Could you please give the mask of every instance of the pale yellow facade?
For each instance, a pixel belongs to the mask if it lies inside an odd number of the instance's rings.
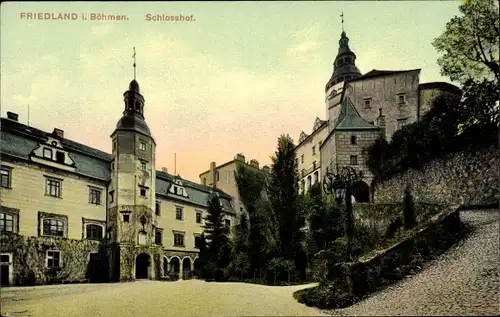
[[[34,164],[2,162],[2,167],[8,167],[11,172],[11,188],[0,188],[0,199],[1,205],[9,208],[18,209],[17,225],[19,230],[19,234],[27,236],[38,236],[40,227],[38,213],[41,212],[59,215],[67,217],[67,223],[65,223],[65,237],[73,239],[84,239],[84,223],[101,222],[106,222],[106,210],[104,202],[99,205],[89,203],[89,192],[90,188],[101,190],[103,199],[107,188],[101,183],[61,171],[51,170]],[[61,180],[61,197],[56,197],[46,195],[46,178]]]
[[[298,145],[295,149],[299,175],[299,193],[305,193],[314,184],[317,182],[321,182],[321,153],[320,148],[324,139],[326,138],[328,131],[327,126],[327,122],[323,121],[318,118],[315,119],[312,135],[308,135],[304,132],[302,132]]]

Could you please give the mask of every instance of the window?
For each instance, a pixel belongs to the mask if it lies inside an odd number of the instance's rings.
[[[60,151],[57,151],[56,154],[56,161],[59,163],[64,164],[65,160],[65,153]]]
[[[407,124],[407,119],[398,119],[397,122],[397,129],[400,129]]]
[[[56,197],[61,197],[61,181],[59,180],[47,178],[46,181],[46,195]]]
[[[316,153],[316,146],[313,146],[312,149],[312,155],[315,155]]]
[[[144,142],[140,142],[140,150],[145,151],[146,149],[146,143]]]
[[[162,229],[158,228],[156,228],[155,233],[155,244],[158,245],[162,245]]]
[[[0,183],[1,187],[6,188],[10,188],[11,186],[11,169],[7,168],[1,168],[0,173]]]
[[[46,236],[52,236],[63,237],[64,235],[64,221],[63,221],[59,219],[48,218],[44,218],[43,221],[43,235]]]
[[[202,221],[202,213],[200,212],[196,212],[196,223],[201,223]]]
[[[141,162],[140,165],[140,167],[142,171],[146,171],[146,163],[145,162]]]
[[[184,241],[184,234],[182,233],[174,233],[174,246],[185,246]]]
[[[110,197],[109,202],[112,203],[113,203],[114,199],[114,191],[110,191],[109,193]]]
[[[314,161],[313,164],[313,170],[314,170],[318,167],[315,165],[317,165],[316,161]]]
[[[371,98],[368,98],[364,99],[364,102],[365,108],[371,108],[372,104],[372,100]]]
[[[147,189],[143,187],[140,187],[140,196],[142,197],[146,197],[147,193]]]
[[[175,185],[174,188],[174,194],[178,194],[178,189]]]
[[[158,217],[159,216],[161,215],[161,211],[160,209],[161,203],[157,201],[155,205],[155,213]]]
[[[195,235],[195,248],[201,249],[200,248],[201,243],[202,239],[201,241],[201,236],[197,235]]]
[[[228,228],[230,228],[230,225],[231,223],[229,219],[225,219],[225,226]]]
[[[301,163],[304,163],[304,156],[302,153],[301,158]]]
[[[405,104],[406,100],[405,99],[405,94],[399,94],[397,95],[398,97],[398,104]]]
[[[356,155],[351,155],[350,158],[350,165],[356,165],[358,164],[357,157]]]
[[[51,268],[57,268],[61,267],[61,262],[60,251],[58,250],[47,250],[46,253],[46,267]]]
[[[89,188],[89,203],[97,205],[100,205],[101,203],[101,189]]]
[[[101,225],[93,224],[87,224],[86,227],[86,239],[95,240],[101,240],[103,237],[103,228]]]
[[[182,197],[184,195],[183,188],[179,188],[179,193]]]
[[[217,170],[215,173],[215,181],[219,181],[219,173]]]
[[[357,143],[357,137],[355,136],[351,136],[351,145],[356,145]]]
[[[0,212],[0,232],[14,232],[14,216],[10,214],[2,212],[1,214]]]
[[[43,151],[43,157],[45,158],[52,159],[53,155],[52,149],[48,148],[44,148]]]
[[[176,206],[176,219],[179,220],[183,220],[183,208],[178,206]]]
[[[124,214],[123,217],[123,222],[128,223],[130,220],[130,215],[128,214]]]

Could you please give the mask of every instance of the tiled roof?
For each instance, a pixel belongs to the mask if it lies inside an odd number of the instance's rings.
[[[44,143],[51,134],[43,131],[6,118],[1,118],[0,149],[2,154],[5,154],[28,160],[30,160],[30,155],[34,149],[38,148],[39,143]],[[76,166],[76,173],[106,181],[110,180],[110,164],[112,159],[112,155],[76,142],[63,138],[62,143],[63,147],[68,151]],[[209,194],[212,192],[212,188],[183,179],[184,186],[190,198],[190,202],[196,204],[206,207]],[[160,171],[156,171],[156,193],[174,198],[178,198],[174,195],[168,194],[168,189],[174,177],[173,175]],[[222,199],[223,204],[226,209],[234,212],[230,204],[231,196],[217,189]]]
[[[379,128],[369,123],[362,118],[361,117],[350,99],[351,98],[344,98],[338,120],[335,126],[334,130],[378,130]]]

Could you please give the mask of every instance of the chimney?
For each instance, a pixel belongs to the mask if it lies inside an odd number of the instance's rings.
[[[11,112],[7,112],[7,118],[9,119],[17,122],[18,120],[18,114]]]
[[[270,173],[270,167],[266,165],[262,167],[262,170],[266,173]]]
[[[161,170],[162,172],[167,173],[168,173],[168,169],[166,167],[162,167]]]
[[[58,138],[63,139],[64,137],[64,131],[60,129],[56,128],[55,127],[52,134]]]
[[[211,162],[210,167],[210,171],[209,175],[211,176],[211,181],[212,183],[208,185],[212,185],[215,189],[216,187],[216,180],[217,182],[216,175],[217,171],[216,170],[216,164],[215,162]]]
[[[259,167],[259,162],[257,160],[253,159],[250,161],[250,166],[254,167],[258,169]]]
[[[244,163],[245,161],[245,157],[242,153],[238,153],[236,156],[236,160],[240,161]]]

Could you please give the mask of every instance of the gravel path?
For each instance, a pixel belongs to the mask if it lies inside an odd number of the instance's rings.
[[[295,286],[274,287],[253,284],[233,283],[209,283],[198,280],[171,282],[149,281],[139,281],[128,283],[100,284],[74,284],[21,288],[15,287],[2,290],[1,308],[2,316],[65,317],[78,317],[87,316],[91,317],[166,316],[317,316],[325,315],[315,308],[307,307],[297,302],[293,297],[293,292],[299,289],[316,286],[314,284]]]
[[[474,226],[474,231],[471,236],[461,242],[455,247],[445,253],[415,276],[405,279],[394,285],[377,293],[363,301],[344,309],[325,311],[330,314],[343,316],[376,315],[380,316],[389,315],[500,315],[500,285],[499,268],[500,260],[499,221],[499,211],[465,211],[461,213],[461,220]]]

